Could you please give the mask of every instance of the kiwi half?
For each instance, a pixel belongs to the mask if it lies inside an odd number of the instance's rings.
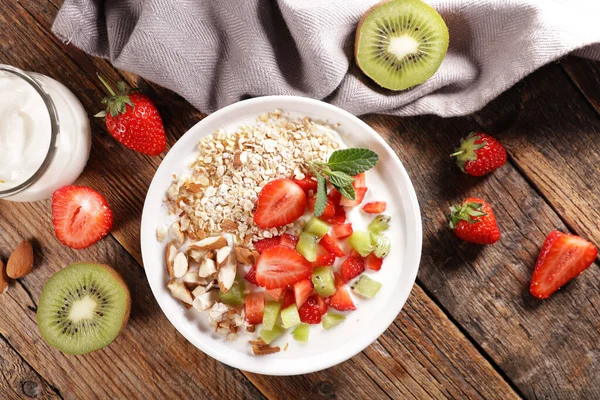
[[[357,29],[355,45],[355,58],[360,69],[382,87],[393,90],[403,90],[424,82],[437,71],[447,51],[449,40],[448,28],[440,15],[433,8],[419,0],[390,0],[374,6],[363,15]]]
[[[120,275],[109,266],[90,263],[78,263],[67,267],[54,274],[44,286],[38,306],[37,318],[39,331],[46,342],[52,346],[67,354],[85,354],[99,349],[111,343],[125,326],[129,316],[131,300],[129,290]]]

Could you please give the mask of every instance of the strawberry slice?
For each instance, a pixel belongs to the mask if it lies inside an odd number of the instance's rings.
[[[245,307],[245,320],[250,324],[254,325],[262,323],[264,309],[265,303],[264,292],[257,292],[246,295],[244,309]]]
[[[299,309],[313,292],[313,285],[311,279],[307,279],[296,283],[293,288],[294,290],[294,296],[296,304]]]
[[[317,255],[317,260],[312,263],[313,267],[326,266],[330,266],[334,264],[336,256],[328,252],[324,253],[319,255]]]
[[[564,233],[557,231],[553,231],[547,237],[539,254],[533,275],[530,287],[530,292],[533,296],[543,299],[547,298],[553,293],[569,281],[577,276],[592,264],[597,256],[598,250],[593,244],[582,238],[574,235]]]
[[[328,199],[328,201],[325,207],[323,213],[318,218],[326,222],[333,218],[335,218],[336,210],[336,209],[332,202]],[[314,213],[314,209],[316,202],[316,197],[313,196],[308,199],[307,204],[308,208],[311,213]]]
[[[377,214],[382,213],[386,210],[387,204],[386,202],[370,202],[365,204],[362,208],[363,211],[367,213]]]
[[[336,189],[334,188],[329,192],[328,196],[328,200],[330,200],[333,205],[337,208],[340,206],[340,201],[342,196],[340,192]]]
[[[292,285],[301,280],[306,279],[312,274],[312,264],[295,250],[284,246],[277,246],[265,250],[260,256],[257,262],[256,269],[256,278],[258,285],[265,287],[267,289],[283,288],[289,285]]]
[[[89,187],[79,186],[65,186],[54,192],[52,200],[52,221],[57,239],[62,243],[74,249],[81,249],[86,248],[98,241],[109,233],[113,225],[113,214],[104,197],[99,193]]]
[[[363,172],[353,177],[355,178],[355,179],[353,183],[353,187],[356,189],[361,188],[365,188],[366,186],[366,174],[367,173]]]
[[[334,225],[342,224],[346,222],[346,213],[345,209],[341,206],[337,206],[339,207],[335,207],[335,213],[333,217],[327,218],[320,218],[322,219],[326,222],[330,224],[336,226]]]
[[[338,239],[343,239],[349,237],[353,232],[352,226],[350,223],[347,223],[343,224],[333,225],[332,229],[333,235],[334,236]]]
[[[365,267],[367,269],[369,269],[375,271],[379,271],[381,268],[383,261],[383,259],[379,258],[372,252],[364,259]]]
[[[254,246],[256,250],[260,253],[261,253],[268,249],[272,247],[278,246],[280,243],[280,237],[276,237],[268,238],[264,238],[254,242]]]
[[[244,277],[247,281],[255,285],[257,285],[256,276],[256,266],[252,266],[249,271],[248,271]]]
[[[323,299],[316,294],[309,297],[300,308],[298,311],[300,316],[300,320],[305,323],[312,324],[317,324],[321,323],[322,316],[326,313],[327,309],[327,305],[324,299]]]
[[[336,240],[332,238],[329,234],[325,234],[321,239],[319,243],[326,251],[332,254],[337,257],[341,257],[345,256],[345,254],[341,248],[339,246]]]
[[[291,305],[295,303],[295,299],[294,290],[292,287],[288,287],[284,289],[284,293],[282,303],[281,309],[284,309]]]
[[[361,257],[349,256],[342,264],[340,269],[342,281],[346,283],[351,280],[360,275],[365,269],[365,263]]]
[[[279,301],[282,297],[286,289],[284,288],[277,288],[279,289],[275,289],[265,290],[265,294],[266,293],[270,296],[276,301]]]
[[[254,214],[254,221],[259,227],[264,229],[283,226],[296,220],[304,214],[307,202],[306,195],[300,186],[289,179],[277,179],[266,184],[262,189],[258,196],[256,210]]]
[[[368,189],[365,187],[359,187],[355,189],[355,193],[356,195],[355,200],[351,200],[343,196],[340,202],[340,205],[344,206],[351,207],[357,206],[361,204],[365,196]]]
[[[292,180],[292,181],[302,188],[304,192],[308,195],[309,191],[311,191],[314,193],[318,192],[317,191],[317,181],[311,177],[309,176],[308,176],[301,180],[293,179]]]
[[[329,306],[339,311],[346,311],[355,310],[356,308],[340,274],[336,273],[335,276],[335,280],[336,292],[326,300]]]
[[[299,240],[300,239],[296,236],[291,234],[285,233],[279,237],[279,245],[295,249]]]

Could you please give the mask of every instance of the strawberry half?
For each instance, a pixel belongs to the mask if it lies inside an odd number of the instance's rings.
[[[261,228],[265,229],[284,226],[296,220],[303,215],[306,208],[307,199],[305,194],[301,187],[289,179],[277,179],[266,184],[259,193],[254,218],[255,223]]]
[[[478,244],[492,244],[498,241],[501,235],[496,222],[496,218],[490,205],[482,199],[476,198],[467,198],[459,205],[455,205],[450,208],[451,213],[449,219],[450,219],[449,226],[459,238],[465,241]]]
[[[305,323],[312,324],[317,324],[321,323],[322,316],[326,313],[327,309],[327,305],[324,299],[315,294],[309,297],[300,308],[298,311],[299,312],[300,320]]]
[[[264,238],[254,242],[254,246],[256,250],[260,253],[261,253],[268,249],[279,245],[280,243],[280,237],[276,236],[277,237],[268,238]]]
[[[295,250],[284,246],[277,246],[265,250],[259,257],[256,267],[256,279],[259,286],[269,289],[283,288],[307,278],[311,275],[313,267],[306,259]]]
[[[530,287],[530,292],[533,296],[543,299],[547,298],[565,284],[577,276],[591,265],[596,258],[598,251],[594,245],[581,237],[556,231],[552,231],[547,237],[543,245],[537,260]]]
[[[352,300],[348,291],[340,275],[336,273],[335,276],[335,280],[336,292],[326,300],[329,306],[339,311],[346,311],[355,310],[356,307]]]
[[[351,280],[360,275],[365,269],[365,264],[363,260],[360,256],[349,256],[342,264],[340,270],[341,277],[344,283],[346,283]]]
[[[109,233],[113,225],[113,214],[104,197],[99,193],[89,187],[79,186],[65,186],[54,192],[52,200],[52,220],[56,236],[60,242],[74,249],[83,249],[98,241]]]
[[[317,181],[310,176],[308,176],[301,180],[293,179],[292,179],[294,183],[295,183],[301,187],[308,196],[310,190],[315,194],[317,191]]]
[[[387,204],[386,202],[370,202],[365,204],[362,208],[363,211],[367,213],[377,214],[382,213],[386,210]]]
[[[313,292],[313,285],[311,279],[306,279],[296,283],[293,288],[294,292],[294,296],[296,304],[299,309]]]
[[[279,245],[295,249],[298,243],[299,239],[299,237],[291,234],[285,233],[279,237]]]
[[[262,323],[265,304],[264,292],[257,292],[246,295],[245,300],[244,309],[245,307],[245,320],[250,324],[254,325]]]
[[[478,132],[479,133],[472,132],[466,138],[461,140],[460,146],[455,153],[451,154],[451,157],[456,157],[457,163],[463,172],[473,176],[482,176],[490,173],[505,164],[507,159],[507,154],[505,148],[494,138],[484,133]]]
[[[345,256],[345,254],[335,239],[332,238],[329,234],[325,234],[318,243],[327,251],[337,257],[341,257]]]

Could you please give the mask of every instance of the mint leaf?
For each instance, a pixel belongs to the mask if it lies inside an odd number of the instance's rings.
[[[332,185],[336,187],[340,186],[341,187],[346,187],[350,185],[354,182],[354,177],[353,177],[349,175],[344,172],[338,171],[332,171],[328,173],[327,174]]]
[[[343,187],[342,186],[338,187],[334,185],[334,186],[342,195],[350,200],[355,200],[356,198],[355,190],[353,186],[351,185],[350,185]]]
[[[377,164],[379,157],[374,151],[364,148],[351,148],[347,149],[335,150],[331,155],[327,164],[331,171],[340,171],[353,176],[368,170]]]
[[[327,194],[326,180],[320,173],[317,177],[317,193],[315,205],[314,209],[314,213],[315,217],[321,216],[324,211],[328,201]]]

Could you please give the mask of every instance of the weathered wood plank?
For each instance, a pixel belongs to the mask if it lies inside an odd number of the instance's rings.
[[[568,57],[563,59],[560,64],[574,83],[595,109],[596,111],[600,113],[600,61],[594,61],[576,57]]]

